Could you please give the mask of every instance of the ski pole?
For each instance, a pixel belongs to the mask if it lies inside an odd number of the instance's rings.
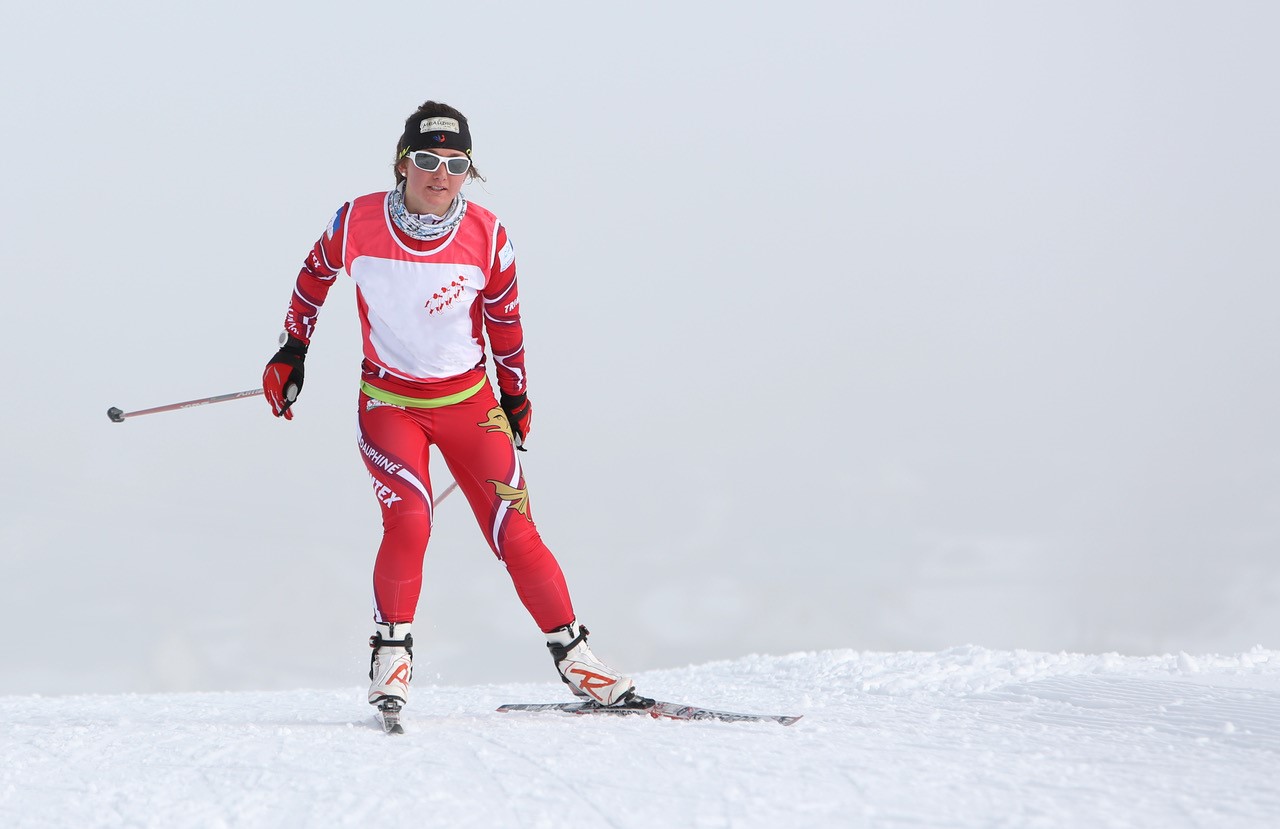
[[[433,509],[446,499],[458,486],[456,479],[439,495],[435,497],[432,503]]]
[[[121,423],[127,418],[150,414],[196,407],[216,403],[239,399],[263,394],[263,389],[260,388],[220,395],[166,405],[130,412],[124,412],[115,406],[108,409],[107,415],[112,422]]]

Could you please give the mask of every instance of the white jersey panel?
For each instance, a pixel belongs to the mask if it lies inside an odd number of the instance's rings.
[[[411,377],[431,379],[452,377],[475,368],[484,358],[484,345],[477,337],[471,310],[485,284],[486,273],[478,266],[443,262],[415,262],[358,255],[351,264],[349,271],[367,308],[368,338],[382,365],[395,372]]]

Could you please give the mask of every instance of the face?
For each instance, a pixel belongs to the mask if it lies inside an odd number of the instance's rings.
[[[409,212],[417,214],[431,214],[442,216],[447,210],[467,179],[467,174],[459,175],[449,175],[445,164],[441,164],[434,172],[428,172],[418,167],[406,157],[399,162],[399,168],[406,178],[405,195],[405,205]],[[447,158],[456,156],[465,157],[465,152],[452,149],[430,150],[436,155]]]

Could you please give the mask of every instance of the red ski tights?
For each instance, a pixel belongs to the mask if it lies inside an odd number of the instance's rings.
[[[574,620],[572,604],[560,566],[541,539],[532,518],[526,486],[505,415],[487,384],[468,400],[438,408],[401,408],[360,395],[358,444],[373,482],[374,493],[382,505],[384,534],[374,567],[374,596],[378,622],[412,622],[421,590],[424,555],[432,529],[432,489],[428,473],[429,447],[436,445],[469,504],[493,552],[507,569],[520,599],[544,633]]]

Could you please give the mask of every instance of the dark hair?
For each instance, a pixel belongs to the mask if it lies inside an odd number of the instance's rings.
[[[457,109],[446,104],[428,100],[421,105],[406,120],[406,129],[409,124],[416,122],[425,117],[445,117],[457,119],[469,131],[469,123],[464,115]],[[395,157],[393,163],[393,171],[397,185],[406,178],[400,169],[400,162],[407,146],[409,132],[405,131],[397,142]],[[478,170],[473,161],[467,174],[469,180],[485,180]]]

